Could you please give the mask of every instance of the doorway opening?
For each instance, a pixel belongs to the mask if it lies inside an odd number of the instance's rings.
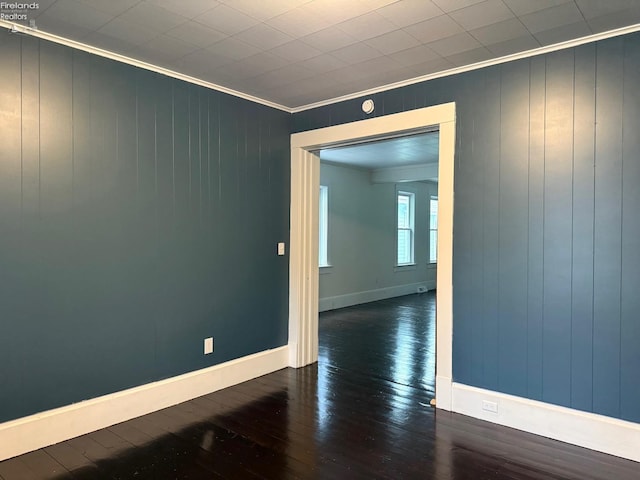
[[[345,370],[368,379],[369,385],[383,380],[386,385],[393,385],[395,393],[411,391],[416,403],[428,405],[435,395],[435,312],[437,216],[434,200],[437,196],[439,131],[431,131],[320,150],[319,253],[319,328],[318,393],[328,394],[320,385],[329,386],[336,381],[334,373]],[[390,406],[400,417],[406,406],[403,402],[391,401]]]
[[[449,103],[416,110],[294,134],[291,138],[291,207],[289,333],[289,346],[290,366],[297,368],[316,362],[318,358],[318,293],[319,289],[318,242],[320,171],[320,159],[316,152],[323,148],[348,145],[381,139],[409,135],[437,129],[439,133],[439,156],[438,189],[439,213],[437,238],[438,242],[436,357],[436,374],[437,408],[451,410],[452,298],[453,178],[455,135],[455,103]]]

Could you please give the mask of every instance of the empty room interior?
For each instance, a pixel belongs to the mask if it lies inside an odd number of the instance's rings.
[[[640,479],[640,216],[640,1],[624,0],[46,0],[0,6],[0,480],[229,478],[234,479]]]

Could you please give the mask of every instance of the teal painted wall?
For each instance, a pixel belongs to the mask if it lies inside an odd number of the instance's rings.
[[[277,241],[288,241],[290,162],[289,144],[290,114],[45,41],[1,32],[0,41],[1,88],[0,97],[0,422],[216,364],[288,343],[288,257],[276,257]],[[215,354],[203,356],[203,338],[215,336]]]
[[[453,270],[453,377],[458,382],[640,423],[640,294],[640,134],[640,34],[634,34],[374,94],[377,116],[454,101],[457,109]],[[360,107],[364,97],[294,114],[294,132],[365,119]]]

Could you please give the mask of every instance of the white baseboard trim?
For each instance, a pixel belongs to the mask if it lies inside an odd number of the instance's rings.
[[[330,297],[319,298],[319,311],[321,312],[385,299],[417,293],[418,287],[426,287],[428,291],[435,289],[435,281],[431,282],[427,281],[372,290],[358,292]]]
[[[272,372],[287,367],[289,362],[289,349],[287,345],[278,348],[257,353],[207,368],[70,405],[0,424],[0,461],[10,458],[88,433],[186,401]]]
[[[640,462],[640,424],[625,421],[596,414],[576,410],[460,384],[452,383],[452,411],[494,423],[624,458]],[[497,414],[483,410],[483,401],[494,402],[497,406]],[[440,398],[441,392],[437,389],[437,406],[440,407]]]

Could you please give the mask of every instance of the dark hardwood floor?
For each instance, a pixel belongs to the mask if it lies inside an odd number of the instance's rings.
[[[207,396],[0,463],[0,480],[99,479],[365,479],[583,479],[640,480],[640,464],[428,407],[434,391],[435,301],[433,293],[391,299],[321,314],[319,364],[296,370],[285,369]]]

